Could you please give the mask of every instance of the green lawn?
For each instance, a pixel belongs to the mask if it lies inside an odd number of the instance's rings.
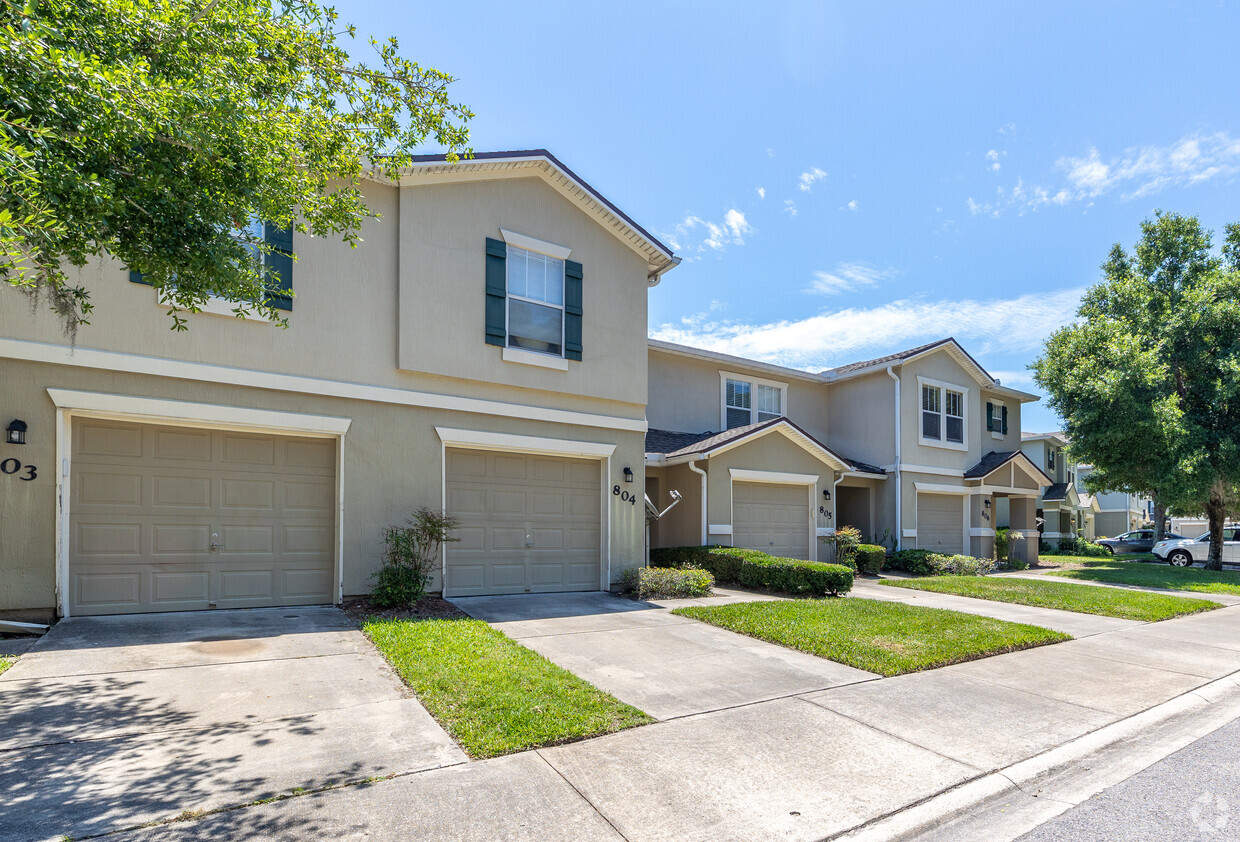
[[[424,705],[472,758],[484,758],[603,734],[653,722],[645,713],[621,702],[478,620],[369,620],[362,628]]]
[[[1004,576],[973,577],[967,576],[945,576],[916,579],[886,579],[880,584],[997,601],[1144,621],[1156,621],[1218,608],[1218,603],[1204,600],[1144,592]]]
[[[886,676],[917,671],[1070,639],[1068,635],[1031,625],[1019,624],[958,612],[854,597],[845,599],[768,601],[676,609],[673,613],[697,619],[730,630]]]
[[[1211,571],[1195,568],[1178,568],[1165,564],[1156,565],[1106,560],[1083,560],[1082,566],[1078,569],[1056,571],[1046,574],[1060,577],[1127,585],[1208,593],[1226,593],[1240,595],[1240,573]]]
[[[2,674],[16,662],[16,658],[0,656],[0,674]]]

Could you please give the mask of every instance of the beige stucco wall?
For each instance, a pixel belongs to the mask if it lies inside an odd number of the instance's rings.
[[[1019,450],[1021,443],[1021,403],[1013,397],[1001,395],[985,389],[979,390],[980,402],[976,408],[975,417],[979,419],[980,450],[983,454],[992,451],[1006,452]],[[996,407],[996,430],[986,431],[986,404],[988,402],[1001,402],[1008,410],[1008,431],[1006,435],[1001,434],[1001,418]]]
[[[135,374],[106,373],[70,366],[5,361],[0,387],[0,407],[29,423],[27,446],[0,445],[0,458],[16,457],[39,468],[37,480],[23,483],[10,476],[0,477],[0,513],[5,527],[0,530],[0,610],[53,607],[55,594],[56,452],[55,448],[56,410],[47,392],[48,387],[352,418],[343,446],[344,562],[344,594],[368,592],[371,573],[378,568],[382,528],[402,522],[417,505],[442,506],[441,444],[434,426],[611,444],[616,445],[608,485],[623,483],[623,467],[632,466],[640,483],[643,479],[644,434],[504,417],[236,387]],[[623,568],[640,564],[643,557],[643,509],[607,495],[611,520],[609,544],[613,582]],[[437,576],[431,587],[441,587]]]
[[[403,369],[457,378],[640,404],[646,402],[646,260],[537,177],[502,180],[406,187],[400,190],[399,366]],[[573,249],[569,259],[583,264],[583,359],[564,372],[503,361],[500,347],[486,346],[483,353],[460,354],[462,342],[484,342],[485,238],[501,238],[501,228]]]
[[[655,501],[661,510],[671,504],[670,491],[675,490],[681,494],[681,500],[659,523],[657,531],[652,534],[652,547],[695,546],[702,544],[701,527],[701,477],[693,472],[684,464],[669,467],[648,469],[651,475],[658,477],[659,499]]]
[[[845,456],[879,466],[894,464],[895,457],[894,428],[894,382],[884,372],[855,379],[833,383],[828,386],[826,405],[829,425],[832,435],[830,445]]]
[[[969,374],[946,352],[940,352],[904,364],[901,369],[902,439],[902,461],[907,464],[964,470],[978,462],[983,454],[999,448],[989,446],[989,434],[985,429],[985,405],[981,398],[981,390]],[[919,444],[921,392],[918,377],[951,384],[966,395],[964,449],[959,449]],[[1009,430],[1014,419],[1009,414]],[[988,437],[984,445],[982,434]]]
[[[822,384],[780,375],[738,364],[705,361],[651,348],[649,352],[649,380],[647,418],[651,428],[688,432],[719,431],[723,429],[721,371],[787,385],[787,398],[784,415],[822,443],[828,443],[827,392]]]

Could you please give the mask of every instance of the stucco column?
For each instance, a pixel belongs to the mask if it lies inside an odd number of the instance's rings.
[[[1022,560],[1032,565],[1037,563],[1039,535],[1036,526],[1036,500],[1032,497],[1010,497],[1009,501],[1011,526],[1012,531],[1022,533],[1024,540],[1013,540],[1011,543],[1010,558]]]

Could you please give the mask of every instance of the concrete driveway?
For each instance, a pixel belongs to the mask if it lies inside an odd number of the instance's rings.
[[[0,840],[89,836],[191,812],[248,803],[286,793],[465,762],[465,756],[391,672],[386,663],[340,610],[310,607],[70,619],[60,622],[0,680]]]
[[[512,638],[609,693],[662,721],[876,679],[874,674],[671,614],[660,606],[597,592],[591,593],[458,598],[451,600],[471,616],[488,622]],[[730,599],[713,598],[711,604],[722,604]],[[685,603],[706,604],[707,600],[690,600]]]

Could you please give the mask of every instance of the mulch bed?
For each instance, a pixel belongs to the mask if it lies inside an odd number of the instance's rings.
[[[467,614],[451,603],[438,596],[426,596],[414,608],[390,609],[380,609],[373,606],[368,596],[346,598],[340,608],[360,627],[367,619],[403,620],[462,619],[468,618]]]

